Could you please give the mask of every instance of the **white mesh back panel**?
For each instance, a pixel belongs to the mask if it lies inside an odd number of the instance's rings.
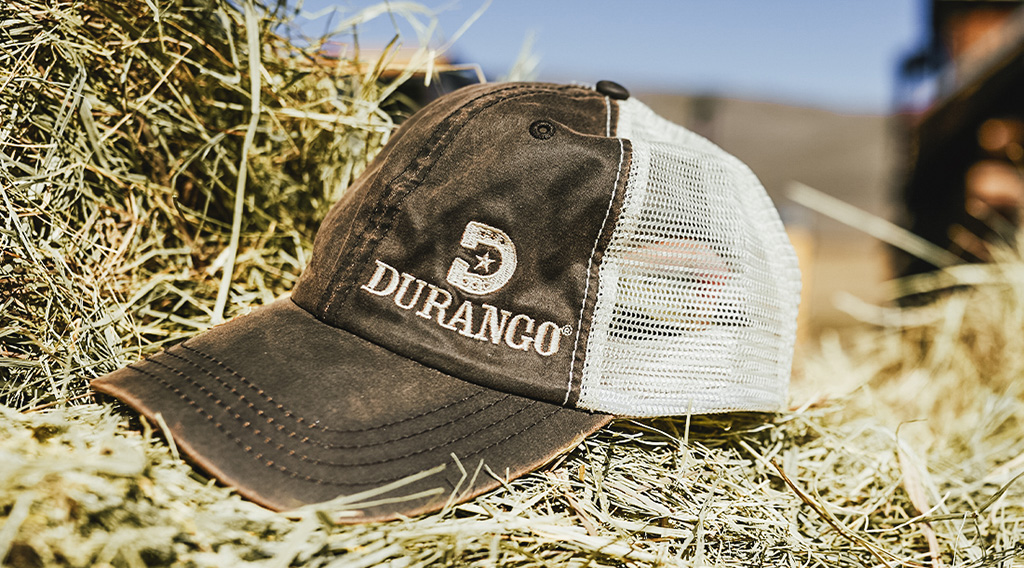
[[[749,410],[775,410],[785,403],[792,361],[800,283],[796,258],[775,208],[753,173],[741,162],[699,136],[659,117],[634,98],[620,102],[619,136],[631,140],[633,154],[621,214],[600,268],[594,320],[589,336],[578,407],[621,415],[645,416]]]

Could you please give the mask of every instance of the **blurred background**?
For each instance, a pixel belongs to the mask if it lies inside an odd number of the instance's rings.
[[[430,46],[431,85],[426,86],[422,75],[408,82],[402,94],[415,104],[470,82],[521,79],[591,84],[603,79],[617,81],[660,114],[703,135],[746,162],[760,178],[779,209],[801,258],[805,289],[800,336],[813,339],[826,330],[841,330],[872,313],[864,306],[884,302],[891,292],[883,282],[936,268],[932,264],[897,251],[860,230],[793,202],[789,192],[794,182],[805,184],[916,234],[966,261],[988,261],[994,244],[1014,246],[1024,192],[1024,5],[1020,0],[791,0],[767,3],[755,0],[646,2],[563,0],[404,2],[293,0],[289,5],[298,11],[296,32],[312,38],[332,34],[323,52],[374,61],[385,51],[393,54],[396,69],[423,45]]]

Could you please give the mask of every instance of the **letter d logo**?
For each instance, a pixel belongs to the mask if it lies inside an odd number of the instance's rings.
[[[458,257],[452,263],[447,275],[447,282],[465,292],[476,295],[488,294],[498,291],[511,279],[516,267],[516,250],[513,242],[503,231],[472,220],[466,226],[460,242],[461,246],[468,249],[476,249],[480,244],[495,249],[500,254],[500,259],[491,259],[488,253],[475,256],[479,262],[473,269],[482,272],[470,272],[470,263]],[[497,269],[489,275],[490,266],[495,260],[499,262]]]

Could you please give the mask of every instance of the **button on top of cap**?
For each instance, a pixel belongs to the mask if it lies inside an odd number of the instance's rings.
[[[613,99],[622,100],[629,98],[630,94],[626,88],[616,82],[605,80],[597,81],[596,90],[600,93]]]

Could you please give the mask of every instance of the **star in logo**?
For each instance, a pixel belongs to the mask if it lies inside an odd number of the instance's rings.
[[[491,258],[486,251],[484,255],[474,255],[478,262],[474,269],[481,270],[485,273],[489,272],[490,266],[496,260]]]

